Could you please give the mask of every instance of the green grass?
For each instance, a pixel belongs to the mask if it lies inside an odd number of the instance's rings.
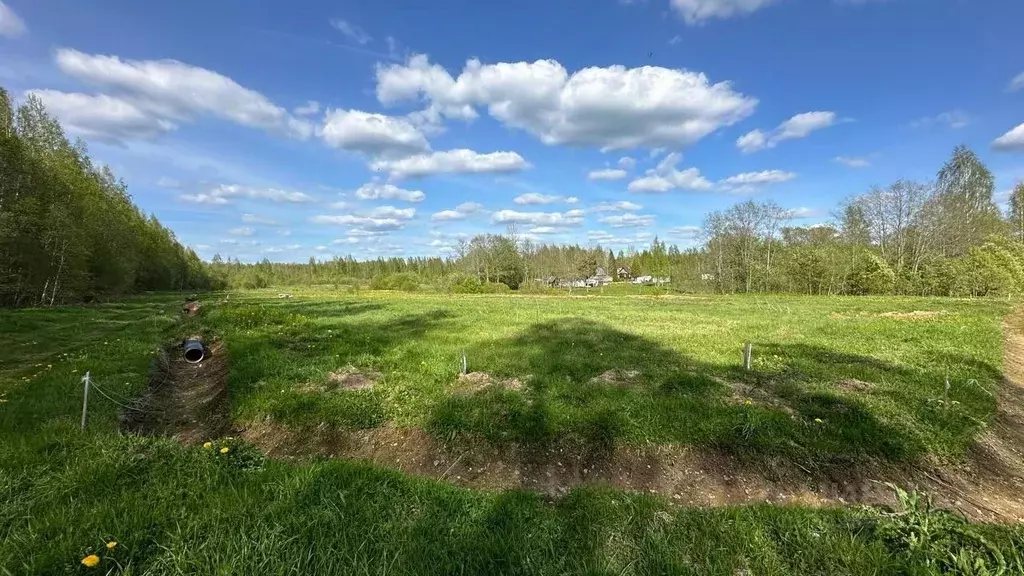
[[[995,411],[992,392],[1001,375],[1001,319],[1010,308],[1006,302],[876,298],[637,297],[461,296],[370,293],[355,297],[306,292],[286,301],[250,292],[211,312],[208,320],[227,338],[232,356],[231,388],[236,419],[243,421],[269,417],[296,427],[323,423],[336,428],[375,427],[386,421],[425,428],[443,439],[467,432],[495,441],[541,446],[570,435],[609,443],[669,443],[712,447],[743,455],[788,457],[812,464],[875,458],[904,462],[930,455],[956,460]],[[324,381],[329,372],[348,365],[383,373],[384,379],[373,391],[315,396],[302,391],[303,383]],[[463,351],[471,369],[524,381],[525,391],[493,391],[471,395],[451,395]],[[593,377],[614,369],[640,371],[639,381],[626,387],[591,384]],[[764,391],[769,402],[730,402],[730,383]],[[742,347],[747,340],[754,344],[753,371],[741,370]],[[888,312],[937,311],[936,316],[913,319],[882,316]],[[854,391],[840,385],[851,378],[872,384],[871,391]],[[947,375],[952,386],[947,398],[944,385]]]
[[[327,461],[298,464],[263,460],[253,448],[235,440],[220,440],[230,453],[117,433],[117,406],[94,396],[87,432],[79,432],[81,374],[88,369],[108,392],[130,397],[142,391],[152,349],[176,334],[178,298],[158,296],[101,306],[0,312],[0,574],[260,574],[938,574],[927,562],[957,550],[1002,549],[1008,574],[1021,569],[1024,533],[1017,529],[935,522],[925,556],[910,535],[917,516],[903,515],[897,523],[871,510],[755,506],[715,509],[679,508],[655,497],[594,488],[578,489],[559,500],[517,491],[495,494],[475,492],[351,462]],[[719,444],[745,450],[784,450],[768,439],[736,437],[722,425],[697,425],[698,419],[724,420],[743,405],[698,418],[683,411],[724,405],[722,385],[708,377],[748,378],[736,370],[743,340],[755,341],[757,376],[794,388],[782,393],[804,420],[817,414],[845,432],[808,439],[806,429],[777,424],[779,431],[806,443],[804,449],[851,453],[841,436],[883,425],[901,452],[885,453],[881,436],[863,453],[902,458],[923,452],[956,456],[977,428],[949,425],[950,415],[937,416],[914,402],[940,394],[947,368],[964,413],[983,420],[991,410],[991,398],[980,389],[993,386],[999,370],[999,322],[1006,303],[940,300],[560,298],[363,295],[336,300],[312,294],[281,302],[259,294],[231,294],[231,305],[210,309],[206,320],[229,341],[235,418],[270,416],[296,424],[326,421],[338,426],[371,426],[387,419],[438,431],[472,431],[503,443],[611,430],[614,442],[664,441]],[[446,393],[464,348],[473,369],[530,378],[523,396],[470,397],[468,406],[453,405]],[[384,379],[375,390],[321,403],[302,403],[295,387],[348,363],[382,372]],[[634,389],[579,391],[593,373],[638,365],[644,384]],[[834,388],[834,380],[848,376],[879,384],[866,399],[851,398]],[[914,322],[877,317],[882,311],[944,309],[949,314]],[[859,407],[853,424],[837,420],[819,395]],[[92,552],[104,557],[99,568],[87,569],[78,562]],[[497,420],[516,422],[512,438],[500,434]],[[690,425],[659,422],[659,413],[686,420]],[[108,553],[102,545],[111,539],[120,543]]]

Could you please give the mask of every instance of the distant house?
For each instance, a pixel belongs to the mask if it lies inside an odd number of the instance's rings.
[[[595,274],[586,280],[586,286],[591,287],[602,286],[612,282],[613,278],[609,275],[607,273],[604,268],[598,267],[595,272]]]
[[[654,285],[661,285],[670,283],[671,280],[670,277],[656,277],[649,275],[645,275],[634,278],[632,281],[633,284]]]
[[[617,277],[621,280],[630,280],[632,277],[631,268],[628,266],[619,266],[616,272]]]

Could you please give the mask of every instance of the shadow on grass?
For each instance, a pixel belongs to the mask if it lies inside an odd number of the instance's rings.
[[[302,383],[323,378],[326,372],[340,369],[351,364],[363,370],[376,368],[375,363],[389,351],[409,341],[420,338],[441,325],[450,317],[450,313],[442,309],[379,320],[362,318],[355,322],[336,322],[327,326],[314,322],[312,308],[300,302],[286,305],[248,306],[224,311],[221,325],[244,328],[230,336],[229,345],[233,363],[228,387],[236,405],[245,413],[270,415],[280,422],[304,426],[322,423],[341,428],[365,428],[378,426],[389,418],[381,393],[372,389],[347,392],[343,394],[311,394],[301,391]],[[342,307],[342,314],[354,314],[383,308],[375,304]],[[333,317],[338,317],[338,305],[324,308]],[[296,314],[299,309],[311,315]]]
[[[835,354],[809,345],[775,346],[771,352],[804,370],[788,370],[768,377],[730,367],[700,362],[657,343],[598,322],[570,318],[533,325],[514,337],[485,343],[468,352],[475,369],[500,377],[519,378],[525,383],[522,391],[490,387],[469,395],[453,395],[437,404],[427,423],[431,433],[442,438],[454,438],[460,433],[470,433],[498,443],[509,442],[540,452],[566,437],[581,440],[593,457],[609,454],[622,440],[714,447],[739,456],[762,457],[783,456],[814,464],[834,464],[871,457],[896,461],[913,459],[925,453],[924,443],[910,432],[879,421],[867,401],[808,388],[803,378],[807,370],[819,371],[833,365],[832,375],[842,377],[842,363],[870,366],[892,380],[910,376],[905,371],[872,358]],[[754,398],[771,398],[771,402],[743,401],[751,391]]]
[[[383,305],[376,303],[357,301],[333,300],[307,300],[282,299],[274,301],[261,301],[262,305],[271,309],[277,309],[293,314],[312,316],[326,316],[342,318],[385,309]]]

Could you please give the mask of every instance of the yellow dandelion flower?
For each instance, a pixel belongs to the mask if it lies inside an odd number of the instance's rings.
[[[82,558],[81,563],[85,566],[91,568],[96,566],[100,563],[100,559],[97,555],[92,554]]]
[[[205,448],[207,448],[207,449],[212,447],[212,442],[208,441],[203,444],[204,449]]]
[[[109,550],[114,548],[118,545],[117,541],[110,541],[106,543],[106,548]]]
[[[221,448],[220,451],[221,454],[225,454],[229,452],[230,451],[229,447],[225,446]]]
[[[822,424],[823,422],[823,420],[819,418],[815,418],[814,421],[814,422],[818,424]]]
[[[749,406],[752,405],[752,401],[750,400],[746,400],[745,403],[745,405]]]

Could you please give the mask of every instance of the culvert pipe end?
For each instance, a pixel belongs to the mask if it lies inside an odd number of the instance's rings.
[[[205,356],[205,348],[203,342],[197,339],[188,339],[183,342],[183,356],[186,362],[194,364],[201,362]]]

